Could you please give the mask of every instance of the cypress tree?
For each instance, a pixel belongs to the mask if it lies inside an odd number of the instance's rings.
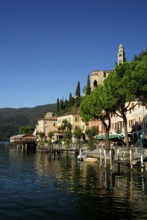
[[[80,82],[78,81],[76,90],[75,95],[78,97],[82,96],[80,94]]]
[[[90,82],[90,78],[88,74],[86,89],[86,95],[89,95],[91,92]]]
[[[60,107],[59,98],[57,98],[57,113],[61,112],[60,111]]]
[[[69,103],[72,99],[72,94],[70,92],[69,97]]]

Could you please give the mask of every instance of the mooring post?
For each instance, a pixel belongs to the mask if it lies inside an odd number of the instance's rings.
[[[100,166],[102,166],[102,150],[100,148]]]
[[[104,166],[106,169],[106,150],[104,150]]]
[[[141,154],[141,172],[143,172],[143,166],[144,168],[143,159],[143,154]]]
[[[109,152],[110,158],[110,168],[112,171],[112,150],[111,148]]]
[[[131,170],[133,168],[132,159],[132,150],[128,151],[130,152],[130,164]]]

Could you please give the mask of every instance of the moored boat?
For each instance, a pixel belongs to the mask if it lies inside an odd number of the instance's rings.
[[[81,161],[84,161],[82,160],[86,157],[85,156],[82,152],[81,147],[78,155],[77,158],[77,159]]]
[[[95,162],[93,163],[97,162],[98,159],[93,157],[87,157],[83,158],[84,162]]]

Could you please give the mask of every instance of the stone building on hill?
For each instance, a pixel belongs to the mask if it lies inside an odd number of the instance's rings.
[[[90,82],[91,90],[92,90],[100,84],[103,84],[104,81],[112,70],[96,70],[92,71],[90,78]],[[121,43],[118,48],[117,59],[118,64],[121,63],[123,63],[125,60],[125,54],[124,47]]]

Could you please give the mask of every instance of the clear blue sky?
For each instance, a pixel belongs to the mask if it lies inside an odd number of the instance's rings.
[[[0,0],[0,77],[1,81],[0,86],[0,108],[9,107],[13,108],[32,107],[48,104],[56,103],[57,98],[62,99],[69,98],[70,91],[74,96],[78,81],[80,81],[81,93],[87,82],[87,76],[94,70],[112,70],[117,59],[118,44],[122,43],[125,47],[126,57],[128,61],[132,60],[135,54],[137,55],[143,50],[147,49],[147,0],[52,0]]]

